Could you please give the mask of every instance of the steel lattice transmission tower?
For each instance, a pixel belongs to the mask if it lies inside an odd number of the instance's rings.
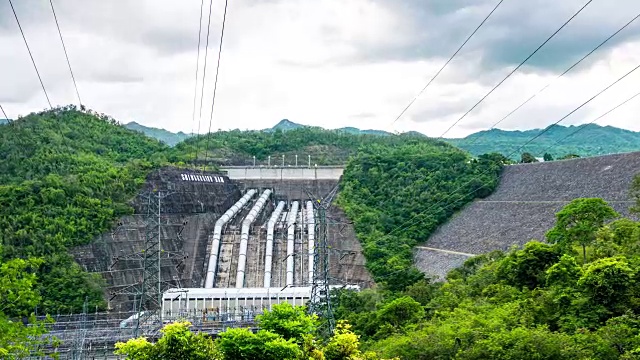
[[[172,286],[162,278],[162,261],[172,261],[177,260],[182,261],[186,258],[182,252],[165,251],[162,247],[163,226],[173,225],[162,221],[162,214],[163,200],[176,193],[171,192],[151,190],[142,194],[143,200],[141,212],[145,214],[144,244],[142,250],[138,252],[117,257],[113,265],[119,261],[141,261],[143,272],[140,282],[127,287],[113,294],[114,297],[118,295],[134,295],[135,309],[138,313],[135,323],[134,336],[140,335],[142,327],[149,321],[152,316],[160,311],[163,291]],[[179,238],[182,229],[178,233]]]
[[[337,184],[324,198],[318,199],[308,192],[307,192],[311,199],[316,199],[312,201],[317,214],[316,229],[315,231],[317,235],[316,242],[314,249],[314,269],[309,311],[317,315],[322,320],[319,332],[326,336],[330,336],[333,332],[335,328],[335,320],[331,303],[329,284],[329,257],[328,234],[328,227],[326,213],[338,189]]]

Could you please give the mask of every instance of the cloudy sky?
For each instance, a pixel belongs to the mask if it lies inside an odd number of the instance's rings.
[[[400,131],[414,130],[438,137],[584,4],[586,0],[506,0],[437,79],[398,122],[392,121],[495,5],[498,0],[230,0],[215,108],[212,117],[210,111],[224,0],[213,0],[207,69],[200,129],[205,133],[212,118],[212,129],[259,129],[272,126],[281,119],[330,128],[349,126]],[[192,116],[201,0],[135,0],[53,0],[83,102],[92,109],[109,114],[123,123],[131,121],[175,131],[198,131],[200,95],[199,91],[194,122]],[[446,135],[454,138],[488,128],[552,80],[553,85],[497,127],[506,129],[541,128],[557,120],[640,63],[640,18],[559,81],[553,79],[640,12],[640,0],[595,0],[523,67]],[[11,118],[48,107],[7,0],[0,0],[0,103]],[[47,0],[12,0],[52,102],[57,106],[77,102],[51,10]],[[640,90],[639,70],[562,123],[573,124],[586,123]],[[640,97],[597,123],[640,131]],[[209,0],[205,0],[200,66],[203,62]]]

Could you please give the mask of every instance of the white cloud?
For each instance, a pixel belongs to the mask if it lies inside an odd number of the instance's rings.
[[[421,57],[393,60],[377,57],[367,58],[361,48],[406,46],[412,29],[404,17],[406,13],[372,0],[354,0],[347,2],[336,0],[274,1],[230,0],[212,129],[259,129],[269,127],[284,117],[300,123],[334,128],[346,126],[404,131],[414,130],[438,137],[512,68],[505,66],[490,71],[480,66],[482,53],[475,50],[461,54],[401,119],[391,126],[392,121],[444,62],[442,57]],[[198,21],[200,1],[167,1],[116,2],[59,0],[55,5],[83,101],[97,111],[107,113],[123,122],[134,121],[147,125],[189,132],[198,125],[192,119]],[[640,43],[629,39],[564,77],[501,124],[500,128],[521,129],[548,126],[640,62]],[[0,14],[0,49],[12,49],[0,53],[0,102],[11,117],[43,109],[47,105],[16,26]],[[75,95],[51,15],[46,9],[22,4],[17,9],[52,101],[57,104],[75,103]],[[516,74],[454,128],[447,136],[462,136],[489,127],[555,77],[556,73],[529,68]],[[639,71],[563,123],[587,122],[637,91]],[[223,1],[214,0],[201,132],[208,129]],[[640,122],[635,118],[640,106],[638,100],[597,122],[640,131]],[[625,21],[616,12],[615,23],[620,27]],[[209,4],[205,1],[205,24]],[[456,16],[466,18],[467,9]],[[2,3],[0,13],[9,8]]]

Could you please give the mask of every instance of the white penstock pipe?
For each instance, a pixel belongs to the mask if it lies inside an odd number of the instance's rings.
[[[214,227],[214,232],[207,271],[205,282],[205,288],[213,288],[214,284],[220,245],[222,229],[225,224],[236,215],[239,210],[243,208],[246,204],[257,192],[255,189],[251,189],[218,219]]]
[[[307,217],[308,233],[308,268],[309,284],[312,284],[314,279],[314,258],[315,236],[315,220],[313,204],[310,200],[306,204]]]
[[[266,248],[265,253],[264,287],[267,288],[271,287],[272,265],[273,248],[274,232],[276,223],[277,223],[285,205],[285,201],[280,201],[272,214],[268,223],[267,232]]]
[[[287,240],[287,257],[286,280],[286,286],[293,285],[294,267],[294,260],[293,256],[294,252],[294,245],[295,225],[299,204],[296,200],[292,204],[288,219],[287,226],[288,231]]]
[[[240,248],[239,253],[237,269],[236,283],[235,288],[243,288],[244,286],[246,261],[249,232],[250,227],[262,210],[272,192],[272,191],[267,188],[256,202],[245,219],[242,224]]]

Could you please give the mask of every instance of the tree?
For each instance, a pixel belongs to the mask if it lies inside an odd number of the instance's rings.
[[[567,154],[559,158],[557,159],[559,160],[564,160],[571,159],[580,158],[580,155],[576,154]]]
[[[634,272],[630,267],[626,259],[622,257],[616,258],[607,258],[597,260],[589,265],[580,279],[579,278],[578,284],[584,291],[591,300],[597,304],[603,305],[610,309],[614,308],[616,305],[625,304],[629,296],[629,291],[634,283]]]
[[[339,321],[337,325],[333,336],[329,341],[324,349],[325,360],[375,360],[376,358],[375,354],[371,353],[362,353],[359,348],[359,337],[351,331],[351,326],[347,323],[343,321]]]
[[[549,161],[553,161],[554,159],[552,155],[548,153],[544,153],[543,158],[545,162]]]
[[[631,209],[631,211],[637,214],[640,214],[640,175],[637,175],[634,179],[631,186],[631,195],[634,200],[635,200],[635,204]]]
[[[526,152],[521,155],[521,159],[520,163],[534,163],[539,161],[531,154],[527,152]]]
[[[301,353],[300,349],[293,339],[289,340],[285,340],[279,335],[265,330],[261,330],[254,334],[249,329],[233,328],[219,334],[216,344],[224,356],[224,359],[232,360],[251,360],[255,359],[268,360],[292,360],[297,358]]]
[[[640,241],[640,232],[639,234],[640,227],[640,223],[631,220],[626,218],[622,218],[612,222],[608,226],[611,231],[612,237],[612,241],[616,244],[622,246],[627,246]]]
[[[545,271],[557,261],[559,257],[557,250],[552,246],[535,241],[526,244],[524,249],[512,252],[508,256],[501,260],[498,266],[498,276],[503,279],[510,285],[520,288],[524,286],[530,289],[533,289],[544,283],[545,275]]]
[[[305,307],[298,306],[295,307],[288,303],[281,303],[283,304],[274,305],[271,310],[266,310],[262,315],[258,315],[256,319],[260,328],[264,330],[270,331],[281,336],[287,340],[292,339],[298,342],[302,340],[304,335],[314,333],[316,329],[317,315],[307,315]]]
[[[582,269],[573,256],[564,254],[557,263],[550,267],[546,272],[546,285],[549,286],[558,285],[568,287],[574,286],[582,275]]]
[[[501,153],[493,152],[494,153],[489,153],[480,155],[478,156],[478,160],[483,161],[488,161],[493,162],[497,164],[504,165],[512,164],[515,162],[514,161],[506,157],[502,154]]]
[[[165,326],[161,331],[162,337],[155,343],[150,343],[143,337],[129,340],[125,343],[120,342],[116,343],[115,355],[124,355],[128,359],[137,360],[211,360],[222,359],[220,352],[215,348],[213,340],[204,333],[198,334],[192,333],[189,329],[192,323],[186,322],[176,322]]]
[[[424,316],[424,311],[420,303],[416,301],[412,298],[407,296],[404,296],[384,305],[377,313],[379,322],[389,324],[396,329],[408,324],[415,323],[422,319]]]
[[[583,252],[583,263],[586,263],[586,247],[595,241],[597,232],[606,222],[619,216],[620,215],[603,200],[598,198],[580,198],[572,201],[556,214],[556,224],[546,235],[549,242],[558,244],[564,249],[568,249],[575,244],[579,244],[582,248]]]
[[[37,321],[33,315],[27,316],[28,327],[21,321],[15,321],[12,317],[22,317],[28,315],[41,298],[35,289],[36,279],[35,270],[42,261],[35,259],[26,260],[20,259],[14,259],[0,265],[0,359],[12,359],[25,358],[37,349],[39,345],[48,343],[41,338],[46,332],[45,321]]]

